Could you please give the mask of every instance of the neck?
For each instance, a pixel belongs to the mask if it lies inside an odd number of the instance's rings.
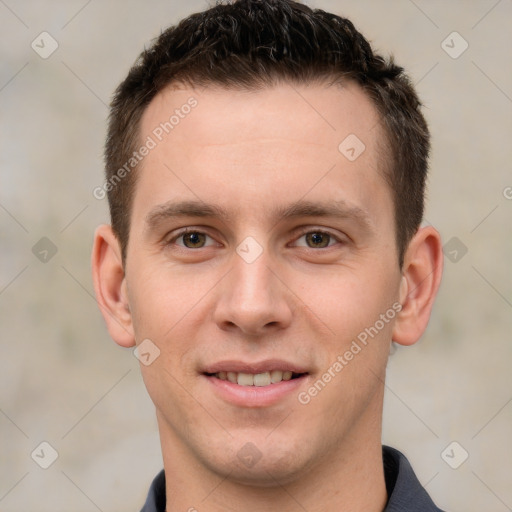
[[[160,432],[166,480],[167,511],[172,512],[176,510],[210,512],[220,512],[245,510],[252,512],[292,512],[296,511],[321,512],[332,510],[344,512],[358,512],[362,510],[373,512],[383,512],[387,501],[380,436],[380,422],[361,439],[344,439],[343,445],[322,456],[316,464],[312,463],[293,479],[285,482],[270,473],[268,483],[256,485],[234,481],[229,474],[220,474],[206,467],[163,425],[159,417]]]

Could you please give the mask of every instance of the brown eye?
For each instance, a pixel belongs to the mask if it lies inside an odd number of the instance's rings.
[[[324,248],[328,246],[330,242],[331,237],[329,234],[321,232],[310,232],[305,235],[306,241],[308,246],[312,248]]]
[[[189,232],[184,234],[180,237],[183,241],[183,245],[188,248],[199,248],[203,247],[206,240],[206,236],[204,233],[196,232]]]

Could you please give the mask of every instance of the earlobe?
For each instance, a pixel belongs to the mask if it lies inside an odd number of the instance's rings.
[[[106,323],[109,333],[116,343],[124,347],[131,347],[135,345],[135,340],[126,286],[126,282],[119,243],[110,226],[103,225],[98,227],[95,233],[92,255],[92,266],[93,280],[97,301]]]
[[[410,242],[405,255],[399,294],[399,298],[402,308],[396,320],[393,331],[393,341],[403,345],[411,345],[418,341],[426,328],[431,312],[434,300],[440,285],[443,265],[443,257],[441,239],[439,233],[431,225],[419,229]]]

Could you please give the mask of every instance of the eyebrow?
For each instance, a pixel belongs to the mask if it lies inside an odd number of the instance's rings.
[[[325,203],[321,203],[304,200],[300,200],[289,205],[272,208],[269,213],[276,224],[283,220],[304,217],[327,217],[352,220],[368,231],[374,231],[372,222],[369,213],[358,206],[349,204],[345,200],[332,201]],[[216,218],[228,224],[233,216],[227,210],[220,206],[206,203],[199,200],[189,200],[187,201],[170,201],[157,206],[148,213],[145,220],[145,228],[150,231],[156,229],[161,223],[171,219],[183,217]]]

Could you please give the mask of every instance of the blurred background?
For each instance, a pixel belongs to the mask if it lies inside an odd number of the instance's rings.
[[[95,199],[93,189],[103,183],[102,154],[110,96],[142,49],[167,26],[212,4],[201,1],[0,0],[0,36],[2,52],[0,75],[0,228],[1,246],[0,289],[1,354],[0,371],[0,511],[140,511],[150,483],[162,465],[154,408],[147,396],[134,355],[111,342],[92,293],[90,254],[95,226],[108,220],[106,200]],[[380,53],[391,53],[409,72],[423,100],[434,139],[426,220],[440,231],[444,239],[445,267],[444,279],[427,332],[417,345],[396,350],[390,358],[385,401],[383,442],[406,453],[422,483],[440,507],[453,512],[512,511],[512,340],[512,148],[512,0],[389,0],[385,2],[353,0],[311,0],[306,3],[350,18]]]

